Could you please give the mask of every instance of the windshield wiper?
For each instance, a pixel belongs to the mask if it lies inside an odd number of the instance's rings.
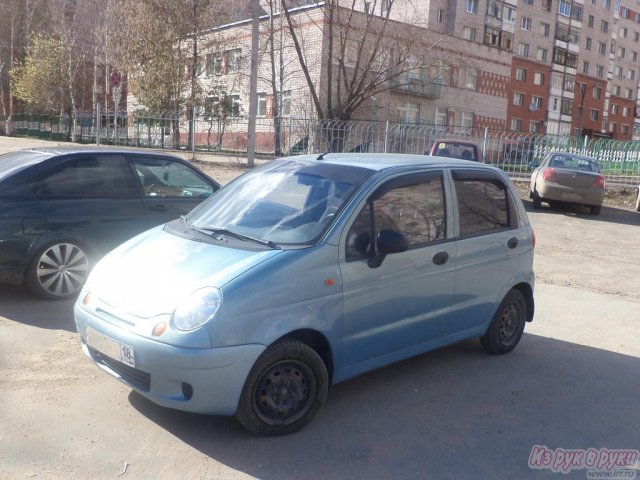
[[[208,235],[225,235],[232,236],[241,240],[248,240],[268,247],[274,249],[282,249],[278,245],[271,241],[262,239],[241,233],[236,232],[229,230],[225,228],[217,227],[196,227],[189,223],[188,224],[188,220],[184,219],[188,226],[192,229]]]

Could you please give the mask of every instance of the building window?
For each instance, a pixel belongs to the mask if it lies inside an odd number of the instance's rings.
[[[531,30],[532,23],[532,19],[528,17],[522,17],[520,27],[521,25],[521,29],[529,31]]]
[[[601,21],[601,31],[604,33],[608,33],[608,21],[602,20]]]
[[[617,114],[619,109],[619,105],[614,103],[612,103],[611,106],[611,114],[615,115],[616,114]]]
[[[565,75],[564,78],[564,82],[563,86],[564,90],[571,92],[573,92],[575,87],[575,77],[572,75]]]
[[[628,72],[628,78],[631,80],[635,80],[635,70],[631,69]]]
[[[618,57],[622,59],[624,59],[624,58],[626,54],[626,49],[624,47],[620,47],[618,50]]]
[[[543,105],[543,98],[539,96],[533,96],[532,99],[532,104],[531,104],[534,111],[541,110]]]
[[[529,132],[532,133],[537,133],[541,131],[541,127],[542,125],[540,121],[530,121],[529,126]]]
[[[241,56],[242,52],[241,49],[234,49],[226,52],[227,66],[227,71],[236,72],[240,70],[242,57]]]
[[[631,58],[633,62],[636,62],[638,57],[638,53],[636,51],[632,51],[631,54]]]
[[[403,106],[398,107],[399,113],[399,121],[403,123],[414,124],[418,124],[420,121],[420,104],[418,103],[406,102]]]
[[[613,95],[618,96],[618,97],[621,96],[621,87],[619,85],[615,85],[613,89]]]
[[[516,18],[516,9],[511,7],[507,5],[504,5],[503,10],[503,20],[507,22],[514,23]]]
[[[538,48],[536,58],[537,56],[537,60],[541,62],[546,62],[547,60],[547,49],[543,48]]]
[[[518,55],[524,57],[528,57],[529,51],[529,45],[524,43],[519,43],[518,48]]]
[[[463,28],[463,38],[470,41],[475,41],[476,39],[476,29],[471,27],[465,26]]]
[[[549,111],[554,112],[559,112],[560,108],[560,99],[557,97],[550,97],[549,102]]]
[[[476,14],[478,11],[478,0],[467,0],[466,3],[466,11],[469,13]]]
[[[602,92],[601,87],[596,85],[592,89],[592,98],[595,99],[599,99],[601,98],[601,94]]]
[[[448,120],[448,112],[446,108],[438,107],[437,106],[435,113],[435,122],[436,126],[447,126]]]
[[[590,111],[590,115],[589,117],[591,121],[598,121],[599,117],[599,111],[596,109],[591,108]]]
[[[633,99],[633,89],[627,88],[626,91],[626,98],[629,99]]]
[[[577,55],[570,53],[563,49],[559,48],[554,48],[554,55],[553,62],[560,65],[565,65],[568,67],[573,68],[577,68]]]
[[[289,116],[291,113],[291,90],[287,90],[282,92],[281,101],[281,107],[282,115],[285,116]]]
[[[598,51],[599,54],[604,55],[606,54],[607,47],[606,43],[602,42],[599,42]]]
[[[571,4],[569,1],[565,0],[560,0],[559,2],[558,9],[558,13],[561,15],[569,17],[571,14]]]
[[[596,77],[600,78],[604,78],[604,67],[601,65],[597,65],[596,68]]]
[[[437,19],[438,23],[444,23],[445,21],[445,10],[443,9],[438,9],[437,12]]]
[[[587,37],[585,41],[585,49],[590,51],[592,47],[592,39],[588,37]]]
[[[518,81],[524,81],[526,80],[526,76],[527,70],[523,68],[518,67],[515,71],[515,79]]]
[[[513,97],[513,105],[518,106],[522,106],[524,103],[524,93],[518,92],[514,92]]]
[[[548,37],[549,37],[550,33],[550,25],[546,23],[540,23],[540,32],[543,36]]]
[[[259,93],[258,95],[257,116],[259,116],[263,117],[267,115],[267,95],[264,93]]]
[[[627,38],[628,34],[628,29],[625,27],[621,27],[620,30],[621,37],[626,38]]]
[[[628,134],[629,130],[629,126],[625,124],[621,125],[621,134],[624,135]]]
[[[615,74],[619,79],[623,79],[624,77],[624,71],[622,67],[618,66],[616,66],[615,69]]]
[[[206,69],[205,67],[206,76],[209,77],[215,75],[222,75],[222,68],[223,64],[222,59],[222,55],[218,54],[208,54],[206,57]]]
[[[512,117],[511,124],[511,130],[519,132],[521,131],[521,119],[513,118]]]
[[[460,112],[460,123],[463,128],[473,128],[473,113],[471,112],[467,112],[464,111]]]
[[[540,72],[535,72],[534,75],[533,83],[536,85],[544,85],[544,74]]]
[[[470,67],[468,68],[464,68],[459,70],[459,86],[462,88],[474,90],[476,89],[477,79],[477,69]]]
[[[593,15],[589,15],[588,17],[588,21],[587,23],[588,27],[593,28],[594,26],[594,17]]]
[[[582,73],[587,74],[589,73],[589,62],[587,61],[583,61],[583,64]]]
[[[625,106],[623,109],[622,113],[623,117],[629,117],[630,110],[629,107]]]
[[[572,114],[573,106],[573,101],[569,99],[562,99],[561,102],[561,110],[560,110],[562,115],[570,115]]]

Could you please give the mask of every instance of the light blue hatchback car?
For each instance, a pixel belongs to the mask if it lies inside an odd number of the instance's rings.
[[[497,355],[514,349],[534,313],[533,232],[521,202],[509,179],[500,170],[475,162],[420,156],[373,154],[329,154],[277,160],[240,176],[182,218],[143,233],[110,252],[93,270],[73,310],[83,349],[96,364],[157,404],[185,411],[236,416],[242,425],[257,435],[281,435],[299,430],[316,415],[326,398],[329,386],[376,368],[464,339],[479,338],[486,351]]]

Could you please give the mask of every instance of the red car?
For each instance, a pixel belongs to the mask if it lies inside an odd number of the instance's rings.
[[[476,144],[470,141],[466,141],[454,139],[450,140],[443,139],[441,140],[436,140],[432,145],[429,150],[425,152],[426,155],[452,158],[456,158],[480,162],[481,158]]]

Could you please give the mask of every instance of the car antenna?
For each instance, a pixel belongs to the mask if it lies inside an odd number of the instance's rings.
[[[328,151],[326,152],[325,152],[319,155],[316,159],[317,161],[324,160],[324,156],[329,153],[331,152]]]

